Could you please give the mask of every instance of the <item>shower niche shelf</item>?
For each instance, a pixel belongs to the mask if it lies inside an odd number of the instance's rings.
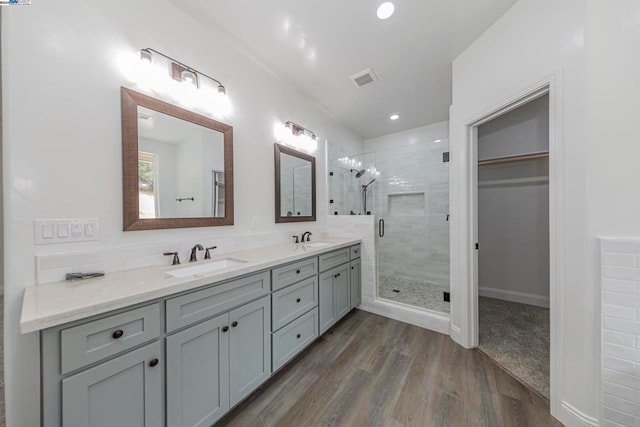
[[[387,211],[389,216],[425,216],[426,204],[425,192],[412,192],[410,193],[404,193],[388,194],[387,199]]]

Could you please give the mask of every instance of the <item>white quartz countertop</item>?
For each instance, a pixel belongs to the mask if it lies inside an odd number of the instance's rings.
[[[179,266],[155,266],[110,273],[103,277],[78,281],[64,281],[27,287],[24,295],[20,326],[21,333],[26,334],[133,305],[150,301],[177,293],[241,276],[360,243],[360,239],[346,238],[322,238],[328,245],[317,247],[289,243],[214,256],[212,260],[183,264]],[[167,273],[168,271],[200,265],[226,258],[241,260],[247,262],[235,266],[210,272],[178,278]]]

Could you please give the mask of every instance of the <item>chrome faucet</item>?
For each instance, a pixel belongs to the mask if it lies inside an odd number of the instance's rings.
[[[305,234],[307,237],[306,242],[308,242],[310,241],[310,237],[312,234],[311,232],[307,231],[301,235],[301,242],[305,242]]]
[[[166,256],[173,256],[172,263],[172,265],[178,265],[180,264],[179,255],[177,251],[175,252],[164,252],[163,255]]]
[[[217,246],[213,246],[205,248],[206,249],[204,258],[205,260],[210,259],[211,259],[210,250],[213,250],[217,248]]]
[[[203,246],[200,244],[196,244],[191,250],[190,258],[189,262],[193,262],[197,261],[196,250],[200,250],[200,251],[204,250]]]

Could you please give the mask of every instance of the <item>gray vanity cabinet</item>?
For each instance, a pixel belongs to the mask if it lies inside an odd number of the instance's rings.
[[[66,378],[62,382],[62,425],[68,427],[110,427],[117,426],[140,427],[162,426],[163,400],[162,380],[164,367],[161,362],[162,349],[158,341]]]
[[[42,404],[42,427],[200,427],[211,426],[266,381],[274,371],[281,368],[360,302],[360,245],[343,248],[243,276],[98,315],[51,327],[41,332]]]
[[[167,379],[167,426],[182,426],[204,427],[212,425],[230,408],[229,389],[229,317],[227,313],[191,327],[174,335],[167,337],[166,341]]]
[[[346,263],[320,274],[319,281],[319,311],[320,335],[325,332],[342,317],[350,311],[350,273],[349,264]]]
[[[361,259],[357,259],[350,262],[350,307],[354,308],[361,303]]]
[[[219,316],[167,337],[167,425],[174,427],[203,427],[212,425],[232,407],[253,391],[269,377],[271,372],[270,321],[270,298],[267,296]]]
[[[237,308],[229,313],[230,325],[230,402],[232,407],[247,396],[261,384],[271,376],[271,341],[270,336],[271,326],[271,305],[270,296],[261,299]]]

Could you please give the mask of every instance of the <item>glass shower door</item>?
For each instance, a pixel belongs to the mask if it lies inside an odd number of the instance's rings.
[[[449,312],[448,294],[449,290],[449,224],[448,220],[449,198],[449,170],[444,153],[448,153],[448,140],[420,143],[376,152],[376,166],[379,173],[376,184],[368,195],[376,220],[376,245],[378,276],[378,298],[445,313]]]

